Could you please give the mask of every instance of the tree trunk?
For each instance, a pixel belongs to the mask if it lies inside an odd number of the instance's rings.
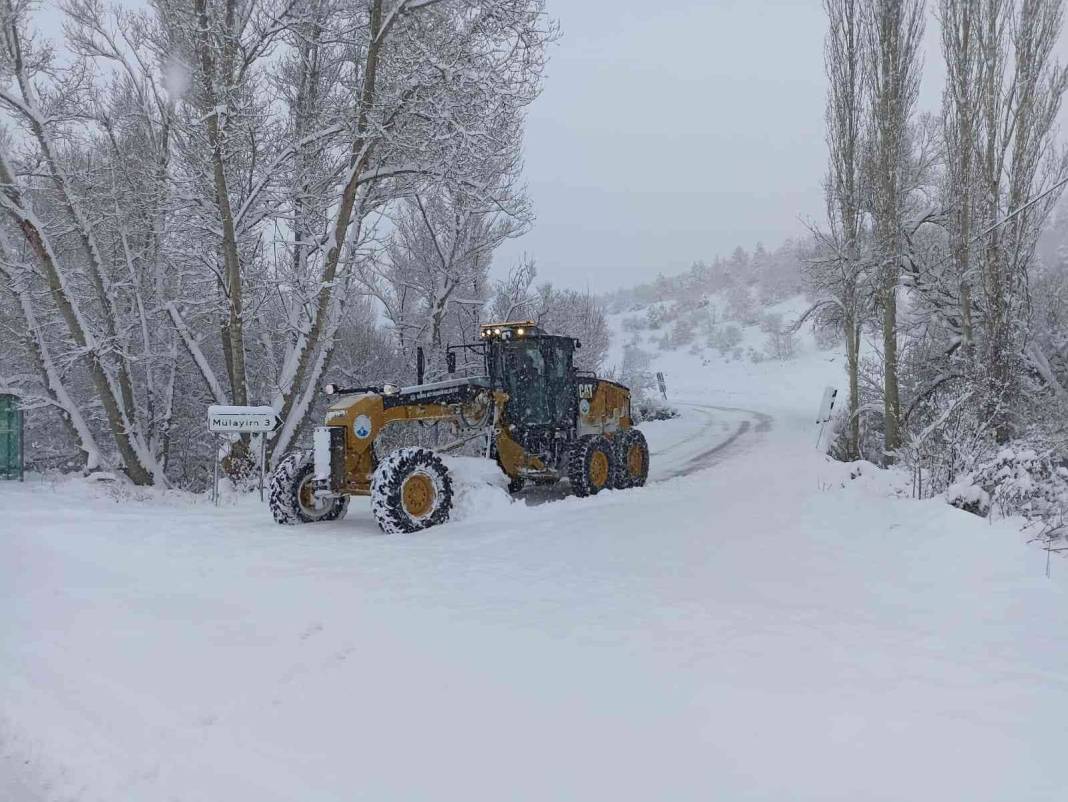
[[[377,67],[383,41],[382,18],[382,0],[372,0],[370,11],[370,40],[366,53],[356,134],[351,150],[348,173],[328,250],[324,262],[314,317],[305,342],[296,346],[301,349],[293,380],[284,395],[280,416],[284,422],[293,411],[308,375],[312,360],[321,340],[330,308],[334,283],[337,277],[339,264],[349,233],[361,178],[370,157],[370,143],[368,139],[371,109],[375,100]],[[287,446],[289,441],[280,436],[271,441],[271,452],[280,445]],[[300,421],[285,426],[283,431],[294,432]]]
[[[900,402],[898,380],[897,335],[897,276],[896,271],[887,279],[883,291],[883,324],[884,376],[885,458],[888,465],[894,462],[894,453],[901,445],[900,422]]]
[[[5,155],[0,154],[0,182],[3,186],[4,205],[22,232],[28,244],[40,263],[53,298],[67,326],[75,345],[87,354],[87,367],[97,395],[103,407],[108,423],[127,473],[136,485],[150,485],[153,481],[152,473],[146,468],[132,442],[126,419],[107,373],[99,358],[98,345],[85,328],[82,318],[69,295],[52,251],[43,232],[32,213],[25,207]]]
[[[223,340],[233,403],[245,406],[248,402],[243,325],[242,277],[232,208],[225,169],[224,141],[225,134],[220,123],[220,115],[224,112],[215,91],[216,71],[209,47],[209,34],[210,22],[207,12],[207,0],[193,0],[200,28],[196,49],[201,66],[207,109],[205,123],[211,154],[213,187],[222,230],[221,253],[223,262],[224,290],[227,300],[227,320],[223,327]]]
[[[845,323],[846,335],[847,365],[849,392],[848,411],[849,415],[846,454],[847,459],[851,460],[860,459],[860,403],[859,380],[859,355],[860,331],[856,316],[856,309],[847,310]]]

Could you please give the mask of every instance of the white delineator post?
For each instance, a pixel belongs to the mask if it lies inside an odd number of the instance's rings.
[[[829,422],[833,414],[834,406],[837,395],[837,389],[828,385],[825,389],[817,418],[817,423],[820,427],[816,447],[819,448],[822,441],[826,423]]]
[[[664,400],[667,400],[667,393],[666,380],[663,372],[657,372],[656,375],[660,392]]]

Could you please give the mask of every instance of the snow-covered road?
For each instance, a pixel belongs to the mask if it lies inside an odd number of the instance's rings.
[[[675,430],[668,443],[661,443],[657,437],[651,444],[650,482],[661,482],[695,473],[713,466],[741,448],[750,446],[756,437],[771,430],[772,416],[753,410],[685,402],[678,405],[689,414],[675,427],[664,427],[669,431]],[[685,435],[680,430],[693,419],[700,423]],[[653,425],[646,425],[644,429],[653,429]]]
[[[640,490],[524,506],[488,490],[468,499],[457,522],[414,536],[382,536],[359,503],[342,522],[293,529],[275,526],[259,503],[245,499],[218,508],[169,495],[125,504],[81,483],[0,485],[0,766],[12,787],[48,800],[250,800],[821,800],[1064,800],[1063,733],[1068,714],[1068,569],[1043,577],[1044,556],[1006,525],[991,526],[938,502],[895,498],[892,475],[829,462],[813,450],[807,393],[744,394],[737,383],[692,394],[683,420],[649,425],[657,481]]]

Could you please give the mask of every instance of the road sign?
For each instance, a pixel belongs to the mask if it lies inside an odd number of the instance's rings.
[[[259,434],[264,435],[274,430],[281,421],[271,406],[239,406],[213,405],[208,407],[208,416],[209,430],[217,435],[224,435],[228,433]],[[219,442],[220,438],[216,437],[212,499],[217,505],[219,500],[218,477],[221,450]],[[260,463],[259,494],[262,502],[266,468],[266,437],[260,436]]]
[[[213,405],[208,407],[209,431],[216,432],[259,433],[274,431],[280,420],[271,406],[233,406]]]

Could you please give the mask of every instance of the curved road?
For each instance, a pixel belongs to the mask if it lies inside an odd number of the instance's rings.
[[[716,465],[757,437],[766,433],[772,428],[772,419],[769,415],[748,409],[692,403],[678,403],[706,417],[707,421],[701,428],[684,439],[666,446],[651,447],[650,482],[654,483],[692,474]],[[731,422],[724,435],[724,416]]]
[[[675,406],[692,410],[697,416],[686,415],[673,421],[653,422],[648,425],[646,434],[650,442],[650,466],[649,483],[654,484],[693,474],[716,465],[743,449],[772,428],[772,417],[753,410],[688,402],[673,402]],[[565,482],[545,487],[529,486],[516,498],[530,505],[537,505],[562,499],[570,495],[569,485]],[[695,427],[693,417],[700,417],[700,421]]]

